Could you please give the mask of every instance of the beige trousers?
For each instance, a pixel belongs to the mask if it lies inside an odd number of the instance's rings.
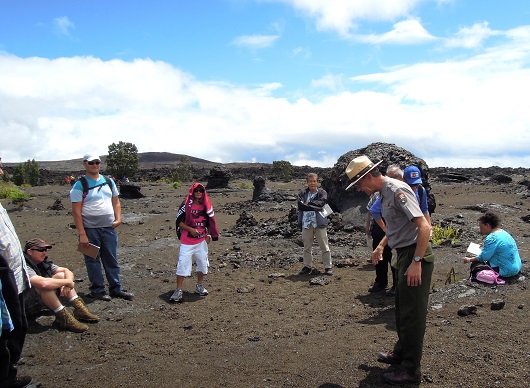
[[[308,229],[302,228],[302,238],[304,246],[303,253],[303,264],[307,267],[312,268],[312,248],[314,239],[316,239],[321,251],[322,261],[325,269],[332,268],[331,258],[331,254],[328,242],[327,229],[326,227],[318,228],[311,227]]]

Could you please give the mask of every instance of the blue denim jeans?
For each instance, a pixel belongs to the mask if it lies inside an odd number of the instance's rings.
[[[113,227],[107,227],[103,228],[85,228],[89,242],[100,247],[99,253],[96,259],[84,255],[89,280],[91,284],[89,288],[92,293],[105,294],[105,288],[102,270],[102,263],[109,286],[109,293],[114,294],[122,290],[120,282],[120,268],[117,259],[117,254],[118,236]]]

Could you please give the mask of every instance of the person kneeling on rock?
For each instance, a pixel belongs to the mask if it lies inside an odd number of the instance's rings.
[[[68,268],[56,266],[47,256],[47,251],[53,247],[41,239],[36,238],[25,242],[24,254],[28,268],[28,274],[32,288],[26,290],[24,296],[25,307],[28,314],[39,312],[42,308],[42,304],[54,312],[56,318],[54,324],[61,329],[79,333],[88,330],[88,326],[78,321],[91,322],[98,322],[101,318],[89,311],[85,303],[77,294],[74,288],[74,275]],[[63,297],[74,306],[73,314],[61,303],[59,296]]]

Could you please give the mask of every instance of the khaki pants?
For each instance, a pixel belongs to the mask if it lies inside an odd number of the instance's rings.
[[[312,268],[312,248],[314,239],[316,239],[321,251],[322,261],[325,269],[332,268],[331,257],[328,241],[327,232],[327,228],[324,227],[320,228],[315,228],[311,227],[308,229],[302,229],[302,239],[304,244],[303,257],[303,264],[307,267]]]

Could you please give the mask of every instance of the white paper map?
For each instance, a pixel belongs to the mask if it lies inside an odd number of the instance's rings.
[[[467,252],[472,254],[474,255],[478,255],[482,252],[481,251],[480,245],[472,242],[468,245]]]
[[[329,205],[327,204],[325,204],[320,212],[320,213],[323,217],[327,217],[329,215],[333,213],[333,211]]]

